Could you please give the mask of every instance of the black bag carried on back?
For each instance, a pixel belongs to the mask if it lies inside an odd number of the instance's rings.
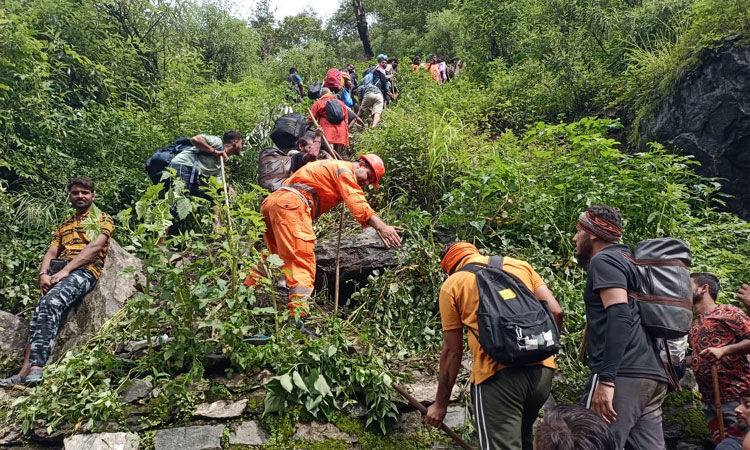
[[[502,256],[491,256],[488,265],[469,263],[459,270],[475,273],[479,296],[479,306],[477,312],[478,334],[475,334],[483,350],[497,362],[506,366],[516,366],[541,361],[557,353],[559,349],[559,332],[546,303],[537,299],[531,291],[518,279],[502,270],[503,260]]]
[[[635,264],[639,274],[640,286],[639,290],[631,290],[627,293],[638,301],[642,325],[653,338],[672,339],[687,335],[692,322],[692,292],[690,282],[690,268],[692,261],[691,249],[687,243],[673,238],[660,238],[641,241],[636,247],[633,259],[625,253],[625,257]]]
[[[317,100],[320,96],[320,91],[321,91],[323,87],[323,83],[321,82],[316,82],[311,84],[308,88],[308,97],[313,100]]]
[[[285,180],[291,175],[292,169],[292,157],[285,152],[275,147],[268,147],[261,150],[259,154],[258,177],[258,184],[269,191],[272,192],[280,188]]]
[[[290,113],[283,115],[276,120],[273,128],[270,134],[272,140],[278,148],[285,149],[289,149],[294,148],[298,139],[303,136],[307,129],[307,122],[304,116],[298,113]]]
[[[336,99],[331,99],[326,101],[325,109],[326,113],[326,119],[331,123],[335,125],[341,123],[344,119],[344,112],[340,102]]]
[[[146,162],[146,171],[153,184],[159,183],[161,179],[162,173],[169,165],[173,158],[185,148],[192,145],[189,138],[184,137],[182,138],[178,138],[172,145],[158,149]]]

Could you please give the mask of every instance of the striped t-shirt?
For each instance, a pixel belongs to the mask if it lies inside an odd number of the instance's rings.
[[[89,216],[88,212],[78,220],[75,214],[70,218],[62,223],[55,232],[51,245],[58,248],[58,258],[66,258],[73,259],[89,244],[90,240],[85,231],[83,225],[83,221]],[[101,274],[109,247],[109,243],[114,229],[114,223],[112,218],[106,212],[100,212],[99,222],[101,229],[100,234],[107,235],[107,240],[103,248],[98,252],[93,261],[85,266],[94,276],[98,279]]]

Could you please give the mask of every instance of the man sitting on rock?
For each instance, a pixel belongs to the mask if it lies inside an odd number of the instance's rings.
[[[94,183],[86,177],[72,178],[68,184],[69,199],[76,212],[58,227],[41,264],[39,278],[39,284],[42,296],[39,301],[30,322],[30,342],[26,350],[24,363],[18,374],[6,379],[0,379],[0,386],[9,386],[15,384],[36,384],[42,380],[43,371],[62,321],[69,309],[92,290],[103,269],[114,227],[114,223],[111,217],[94,206]],[[99,217],[89,217],[92,212]]]

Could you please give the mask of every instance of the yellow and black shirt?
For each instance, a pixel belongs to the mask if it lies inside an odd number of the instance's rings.
[[[51,245],[58,248],[58,258],[68,258],[73,259],[89,244],[90,240],[85,231],[82,223],[88,218],[88,212],[78,220],[74,215],[59,226],[55,232]],[[105,261],[109,246],[110,239],[115,227],[113,220],[106,212],[100,212],[99,223],[101,229],[100,233],[107,236],[107,240],[104,246],[97,254],[93,262],[89,263],[85,267],[98,279],[104,266]]]

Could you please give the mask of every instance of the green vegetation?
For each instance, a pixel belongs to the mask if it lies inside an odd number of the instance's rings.
[[[674,236],[692,244],[696,270],[716,272],[724,289],[720,300],[727,303],[749,272],[750,224],[718,209],[723,199],[717,182],[694,174],[694,160],[668,152],[657,142],[638,152],[626,147],[632,119],[644,116],[698,60],[701,50],[714,48],[728,35],[748,36],[749,8],[738,0],[580,1],[511,0],[497,4],[473,0],[368,1],[377,22],[371,26],[374,49],[401,57],[400,96],[385,112],[378,128],[354,134],[354,152],[381,154],[388,169],[380,188],[366,194],[385,221],[405,227],[404,265],[372,273],[334,318],[324,292],[316,295],[311,324],[324,338],[308,342],[290,325],[266,278],[254,289],[241,284],[250,268],[263,264],[273,278],[281,261],[264,253],[260,238],[264,226],[258,211],[264,193],[255,184],[258,150],[268,143],[268,130],[289,99],[284,79],[290,66],[297,66],[306,82],[319,80],[329,67],[339,67],[361,53],[348,1],[326,25],[310,12],[276,22],[263,1],[249,22],[233,17],[224,3],[112,1],[35,0],[4,2],[0,16],[0,309],[29,317],[37,301],[37,268],[53,229],[68,213],[63,186],[71,175],[86,175],[97,181],[96,203],[117,219],[116,239],[145,262],[142,290],[86,344],[45,369],[45,383],[0,406],[0,422],[19,424],[27,435],[38,423],[49,429],[95,430],[112,421],[125,428],[130,409],[118,396],[133,379],[148,379],[157,390],[138,418],[146,446],[152,445],[154,429],[188,423],[195,405],[207,399],[230,398],[237,393],[213,384],[207,394],[193,388],[210,377],[206,355],[226,355],[233,373],[272,372],[265,399],[251,408],[272,433],[268,448],[289,448],[295,421],[328,420],[357,437],[364,448],[405,448],[393,435],[383,436],[396,413],[391,382],[410,378],[413,361],[432,371],[442,338],[437,299],[442,279],[437,257],[445,240],[466,239],[489,251],[527,259],[545,279],[565,310],[565,332],[558,361],[562,375],[553,388],[557,400],[576,401],[588,371],[577,358],[585,319],[581,297],[585,274],[574,262],[572,238],[578,213],[593,203],[618,205],[625,219],[625,242],[632,246],[645,237]],[[222,213],[224,226],[214,231],[206,203],[149,184],[142,166],[153,151],[178,137],[236,129],[248,137],[243,155],[228,162],[228,178],[236,193]],[[407,70],[410,55],[434,52],[467,60],[466,74],[440,87],[424,73]],[[116,351],[124,342],[151,339],[166,333],[172,339],[127,358]],[[164,244],[183,255],[182,265],[168,265],[156,243],[168,225],[173,231]],[[337,214],[328,214],[315,224],[319,239],[337,229]],[[345,416],[346,408],[356,402],[367,407],[367,417],[360,421]],[[428,431],[414,437],[408,448],[428,448],[436,433]],[[273,336],[268,346],[253,346],[242,339],[257,332]],[[3,361],[0,370],[8,375],[17,361]],[[355,232],[359,225],[347,217],[344,232]],[[174,207],[183,222],[176,226],[169,212]],[[217,184],[212,184],[214,201],[223,201]],[[301,113],[311,102],[290,105]]]

